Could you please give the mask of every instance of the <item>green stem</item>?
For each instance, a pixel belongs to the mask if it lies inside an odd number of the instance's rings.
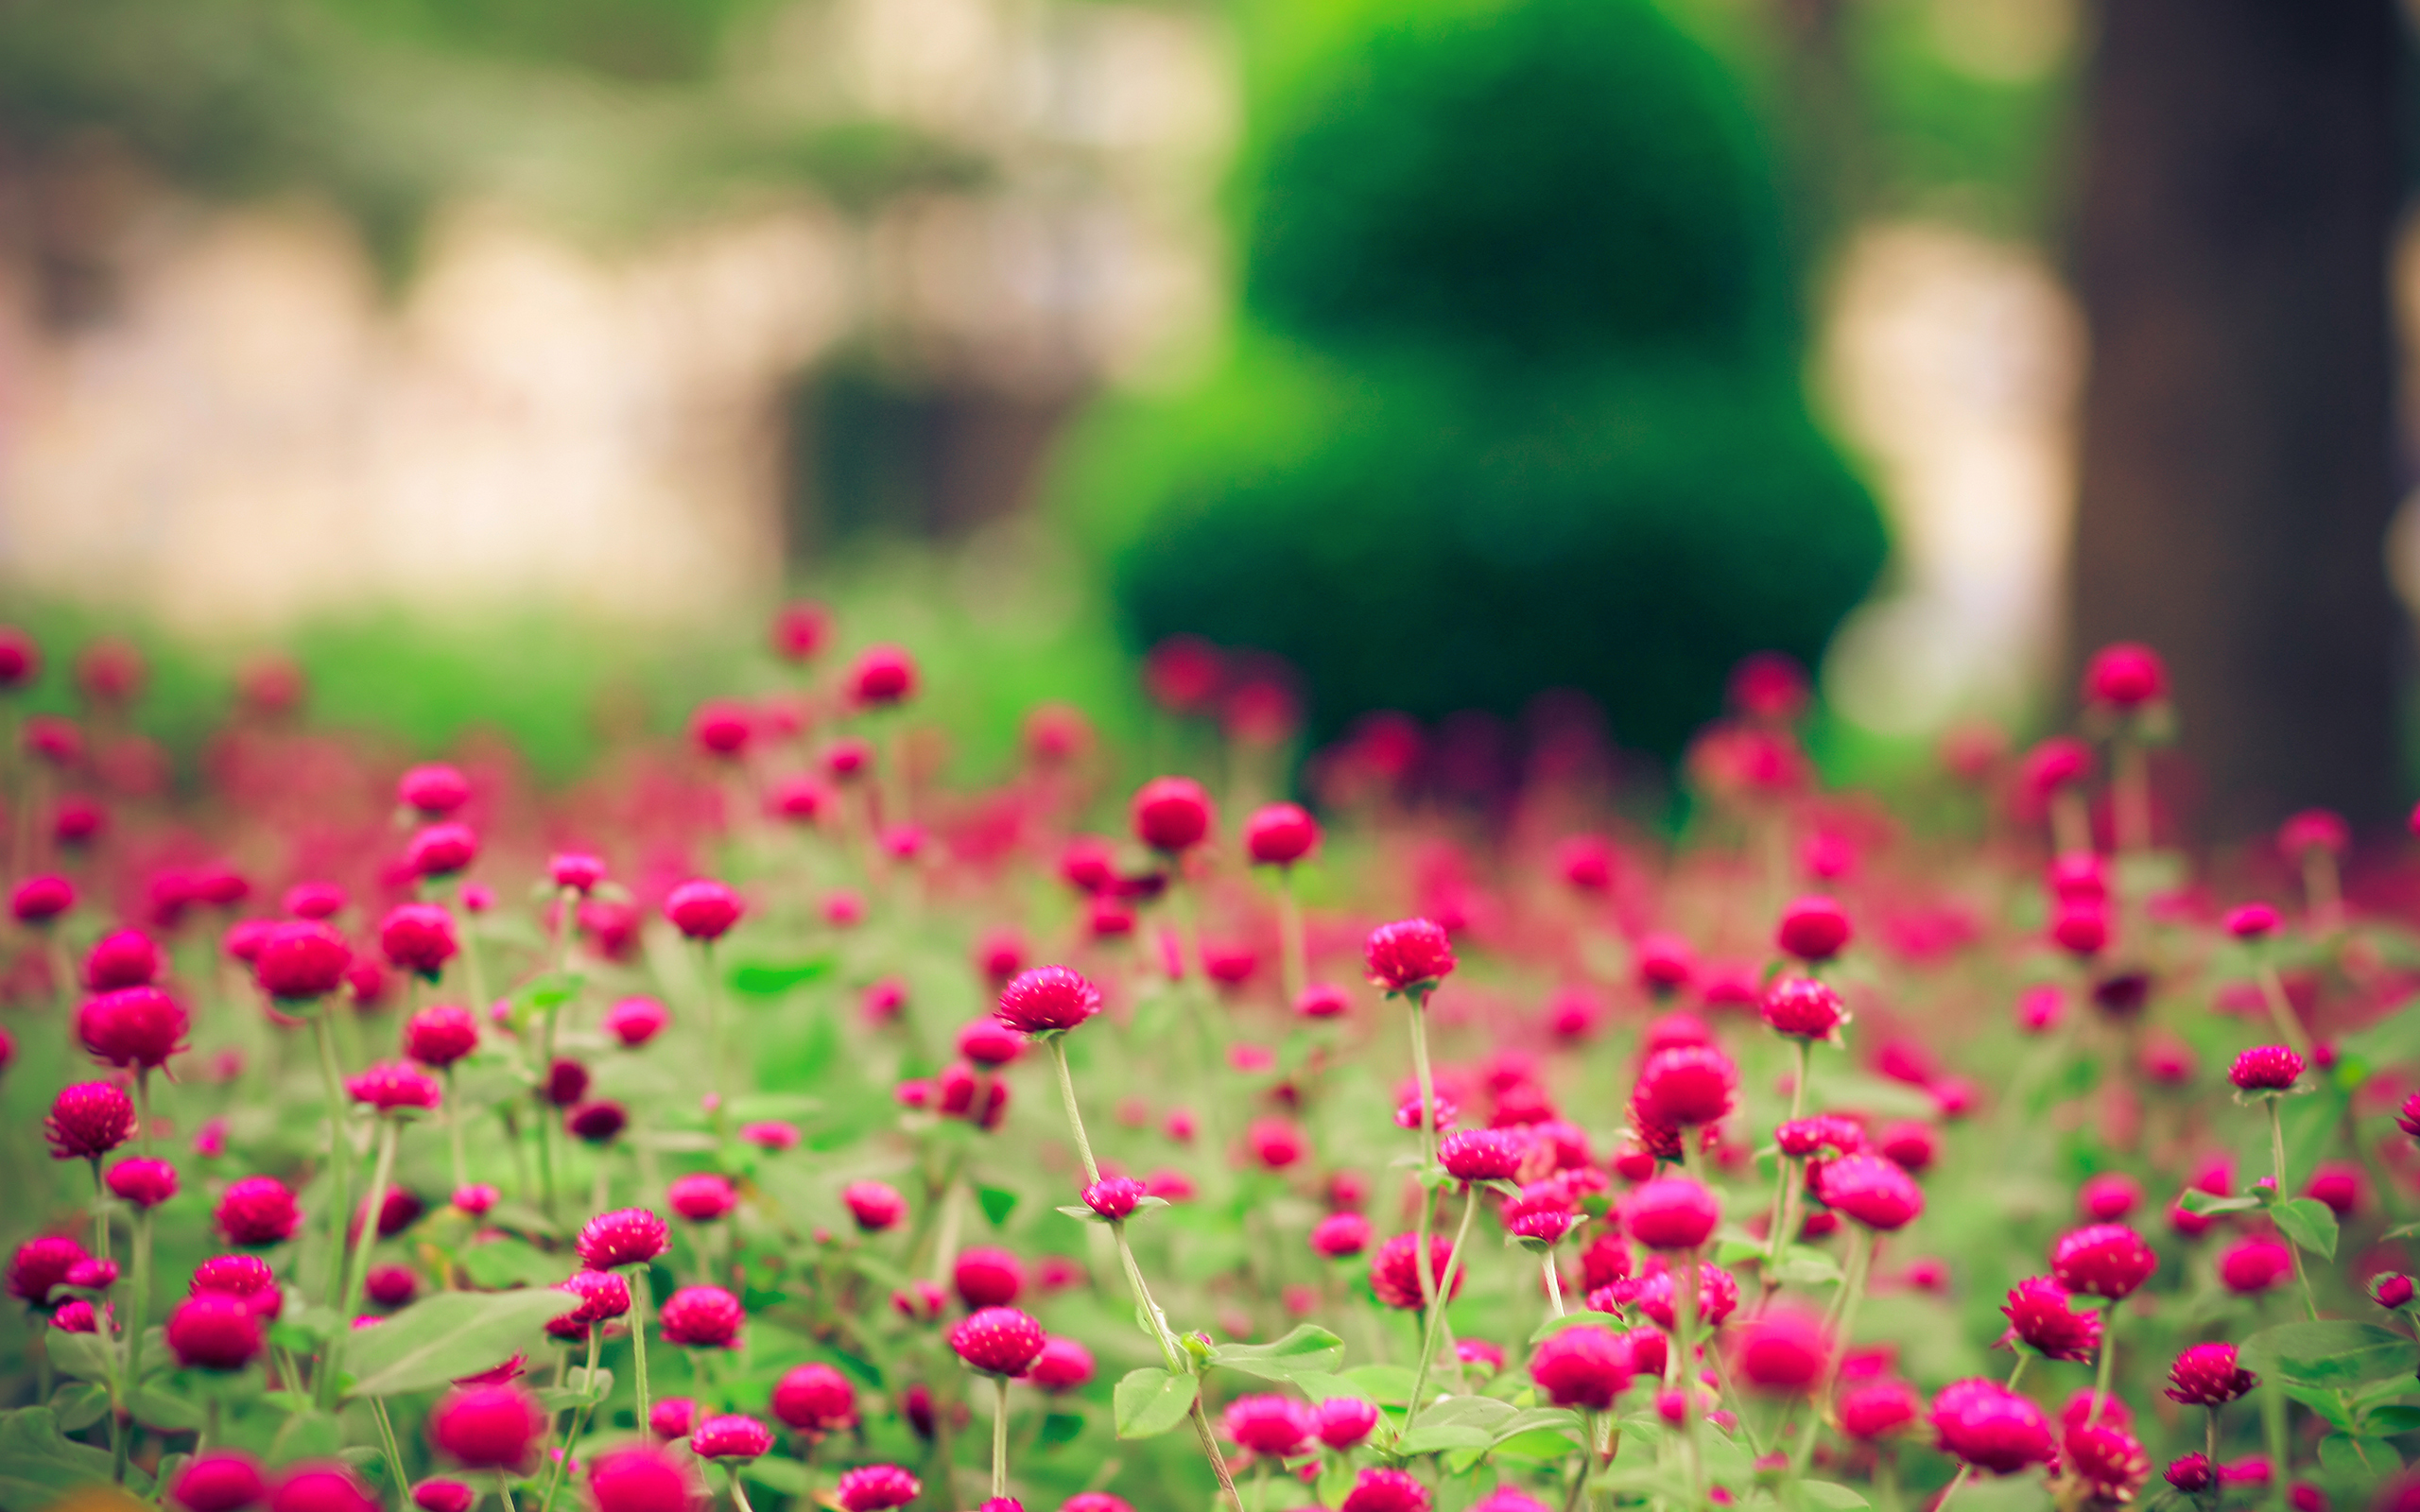
[[[2268,960],[2264,950],[2258,968],[2258,982],[2263,999],[2276,1029],[2287,1044],[2299,1055],[2308,1058],[2311,1051],[2309,1040],[2292,1011],[2291,1005],[2273,962]]]
[[[708,1034],[710,1087],[714,1099],[713,1122],[719,1137],[727,1131],[729,1124],[727,1102],[727,1076],[721,999],[715,967],[713,942],[701,940],[699,944],[699,957]]]
[[[348,1127],[348,1102],[337,1065],[330,1016],[335,1010],[333,1004],[323,998],[314,1018],[314,1032],[321,1072],[329,1129],[329,1152],[331,1182],[328,1304],[332,1310],[341,1310],[347,1246],[347,1226],[351,1217],[350,1192],[352,1147]]]
[[[554,1501],[563,1484],[575,1447],[583,1430],[588,1405],[584,1401],[574,1408],[567,1431],[562,1437],[557,1457],[542,1497],[541,1512],[552,1512]],[[587,1332],[587,1366],[582,1389],[593,1400],[595,1396],[602,1329],[601,1323],[590,1323]],[[650,1431],[643,1418],[638,1426],[643,1435]]]
[[[1437,1352],[1440,1332],[1446,1302],[1453,1294],[1454,1278],[1478,1204],[1478,1192],[1466,1186],[1462,1214],[1431,1305],[1427,1309],[1424,1322],[1422,1352],[1407,1411],[1405,1430],[1408,1434],[1418,1417],[1425,1396],[1425,1386]]]
[[[994,1380],[995,1390],[995,1411],[993,1438],[992,1495],[995,1498],[1004,1498],[1007,1494],[1008,1435],[1009,1415],[1008,1377],[994,1375]]]
[[[1435,1095],[1425,1028],[1426,989],[1415,988],[1407,992],[1411,1047],[1420,1101],[1421,1167],[1422,1191],[1416,1227],[1415,1271],[1424,1310],[1434,1311],[1439,1294],[1429,1249],[1431,1212],[1434,1194],[1426,1186],[1427,1172],[1437,1164],[1437,1139]]]
[[[1567,1314],[1553,1251],[1549,1248],[1542,1258],[1542,1267],[1545,1283],[1548,1294],[1552,1316],[1559,1318]]]
[[[151,1283],[152,1220],[148,1210],[137,1207],[133,1219],[131,1282],[129,1295],[129,1320],[125,1335],[127,1342],[127,1364],[113,1403],[116,1431],[112,1435],[113,1482],[124,1485],[134,1428],[130,1416],[130,1403],[142,1382],[144,1338],[147,1326],[147,1312]]]
[[[2115,1322],[2121,1302],[2114,1298],[2100,1315],[2101,1325],[2096,1372],[2095,1395],[2088,1412],[2087,1426],[2097,1424],[2105,1403],[2109,1400],[2114,1368],[2115,1340]]]
[[[323,1412],[335,1406],[341,1359],[350,1323],[378,1235],[380,1213],[391,1177],[400,1126],[394,1119],[383,1117],[379,1121],[377,1156],[361,1231],[350,1257],[339,1254],[340,1280],[334,1309],[337,1314],[334,1332],[323,1347],[322,1362],[316,1383],[316,1400]]]
[[[458,1192],[468,1185],[467,1166],[460,1107],[458,1098],[454,1067],[448,1064],[442,1071],[444,1086],[444,1116],[447,1127],[452,1177],[455,1191]]]
[[[2275,1198],[2281,1203],[2289,1199],[2285,1149],[2278,1095],[2272,1093],[2264,1096],[2271,1134]],[[2288,1246],[2295,1274],[2310,1321],[2319,1322],[2320,1314],[2303,1260],[2300,1246],[2288,1235]]]
[[[368,1399],[372,1417],[378,1431],[394,1489],[400,1504],[409,1485],[409,1480],[389,1414],[382,1398],[372,1396]]]
[[[648,1432],[651,1409],[647,1349],[645,1334],[651,1298],[648,1265],[643,1263],[631,1268],[630,1288],[631,1298],[631,1320],[638,1427],[642,1433]]]
[[[1697,1354],[1699,1253],[1693,1248],[1683,1257],[1675,1278],[1675,1305],[1677,1378],[1682,1402],[1682,1432],[1688,1506],[1695,1509],[1703,1503],[1703,1464],[1699,1442],[1697,1400],[1698,1374]],[[1810,1422],[1807,1438],[1811,1442],[1815,1425]]]
[[[1088,1185],[1099,1181],[1100,1176],[1080,1115],[1065,1049],[1065,1033],[1051,1035],[1049,1043],[1063,1105],[1074,1139],[1078,1146]]]
[[[736,1512],[752,1512],[752,1508],[742,1486],[739,1466],[734,1465],[727,1468],[728,1482]]]

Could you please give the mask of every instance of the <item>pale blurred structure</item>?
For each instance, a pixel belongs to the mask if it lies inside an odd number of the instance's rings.
[[[389,288],[353,228],[313,202],[204,205],[112,163],[106,214],[81,233],[107,290],[62,318],[54,267],[24,243],[0,257],[0,579],[24,590],[143,610],[186,631],[252,634],[312,616],[385,605],[442,611],[546,600],[656,622],[711,618],[769,595],[814,541],[816,430],[798,396],[834,353],[853,351],[968,412],[998,406],[1052,420],[1091,387],[1178,372],[1217,331],[1223,254],[1211,198],[1236,130],[1237,82],[1227,39],[1199,16],[1069,0],[801,0],[735,49],[721,87],[749,108],[816,127],[897,124],[959,146],[982,168],[967,181],[856,201],[804,186],[755,194],[621,240],[548,218],[544,196],[484,192],[439,207],[406,279]],[[976,519],[1012,507],[1028,479],[978,458],[967,466]]]

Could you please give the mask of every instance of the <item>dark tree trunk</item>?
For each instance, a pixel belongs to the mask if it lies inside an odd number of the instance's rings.
[[[2146,641],[2166,655],[2173,675],[2182,750],[2205,798],[2200,826],[2210,838],[2241,836],[2301,805],[2329,804],[2367,826],[2388,818],[2398,796],[2397,708],[2406,622],[2386,577],[2383,541],[2395,497],[2389,266],[2397,195],[2394,99],[2401,39],[2393,0],[2103,0],[2088,88],[2085,159],[2075,266],[2093,342],[2074,540],[2071,662],[2112,640]]]

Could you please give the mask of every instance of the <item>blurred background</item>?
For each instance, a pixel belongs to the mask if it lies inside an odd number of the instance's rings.
[[[1003,762],[1033,700],[1071,700],[1117,736],[1144,730],[1136,659],[1181,634],[1226,652],[1228,717],[1301,750],[1406,714],[1480,788],[1582,720],[1607,731],[1653,787],[1751,651],[1779,649],[1814,670],[1825,702],[1817,750],[1836,770],[1901,771],[1986,727],[2019,741],[2071,713],[2075,667],[2099,644],[2136,638],[2167,654],[2177,707],[2176,783],[2204,832],[2238,834],[2314,802],[2380,824],[2414,788],[2410,602],[2420,595],[2420,515],[2410,509],[2420,241],[2409,229],[2411,19],[2391,0],[0,0],[0,594],[60,662],[97,633],[131,636],[151,662],[147,727],[177,752],[274,653],[291,657],[317,712],[426,750],[491,730],[557,779],[615,731],[676,729],[699,696],[769,685],[764,616],[797,593],[832,602],[846,639],[910,642],[966,765]]]

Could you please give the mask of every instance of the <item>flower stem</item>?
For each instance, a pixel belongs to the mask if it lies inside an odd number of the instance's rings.
[[[2271,1134],[2275,1194],[2279,1201],[2285,1201],[2290,1189],[2287,1182],[2286,1159],[2278,1095],[2272,1093],[2264,1096]],[[2320,1314],[2302,1257],[2301,1246],[2288,1235],[2288,1246],[2298,1283],[2303,1294],[2309,1320],[2319,1322]]]
[[[630,1290],[631,1297],[631,1331],[634,1355],[634,1381],[638,1424],[642,1432],[648,1432],[651,1408],[647,1350],[645,1336],[648,1314],[650,1309],[650,1287],[648,1265],[643,1263],[631,1268]]]
[[[2257,978],[2264,1003],[2280,1036],[2296,1054],[2308,1058],[2312,1051],[2309,1040],[2294,1013],[2281,978],[2273,961],[2267,959],[2264,952],[2257,970]]]
[[[2114,1298],[2100,1315],[2101,1328],[2099,1346],[2094,1396],[2087,1417],[2087,1427],[2097,1423],[2105,1404],[2109,1401],[2114,1365],[2115,1342],[2115,1321],[2121,1301]]]
[[[372,1396],[368,1400],[372,1417],[379,1433],[383,1451],[389,1468],[392,1485],[399,1502],[403,1500],[410,1482],[389,1411],[382,1398]]]
[[[1407,1434],[1416,1420],[1425,1398],[1425,1387],[1436,1355],[1445,1305],[1451,1296],[1462,1246],[1467,1238],[1478,1200],[1478,1191],[1466,1187],[1462,1213],[1431,1304],[1427,1307],[1424,1322],[1422,1353],[1409,1402],[1404,1428]]]
[[[1291,863],[1278,868],[1278,919],[1281,946],[1282,987],[1286,996],[1286,1007],[1290,1010],[1307,986],[1307,953],[1301,909],[1294,888],[1294,869]]]
[[[1008,1434],[1009,1416],[1008,1377],[995,1375],[994,1379],[995,1393],[993,1444],[992,1496],[1003,1499],[1007,1494]]]
[[[448,1132],[450,1162],[455,1190],[458,1192],[468,1184],[461,1110],[457,1095],[454,1067],[450,1064],[441,1071],[444,1080],[444,1115]]]
[[[151,1283],[152,1224],[149,1210],[137,1207],[132,1222],[132,1265],[129,1302],[126,1366],[113,1405],[114,1429],[112,1438],[113,1482],[124,1485],[134,1427],[130,1415],[132,1399],[141,1386],[144,1338],[147,1326],[147,1312]]]
[[[1074,1139],[1077,1144],[1088,1185],[1100,1179],[1099,1169],[1091,1148],[1081,1118],[1072,1080],[1063,1033],[1051,1036],[1049,1043],[1063,1108]]]
[[[337,1060],[330,1016],[335,1010],[334,1004],[322,999],[314,1021],[314,1033],[321,1070],[329,1129],[329,1153],[331,1184],[328,1303],[332,1310],[341,1309],[347,1246],[347,1227],[351,1214],[349,1195],[353,1152],[347,1125],[348,1104]]]
[[[588,1405],[584,1402],[575,1407],[542,1497],[541,1512],[549,1512],[566,1476],[574,1448],[583,1430]],[[592,1399],[595,1395],[602,1330],[602,1323],[592,1322],[587,1329],[587,1364],[583,1388]],[[639,1425],[642,1434],[649,1431],[643,1418]]]
[[[1694,1509],[1703,1503],[1702,1463],[1698,1439],[1696,1338],[1698,1326],[1699,1254],[1694,1248],[1682,1257],[1676,1277],[1675,1304],[1677,1380],[1681,1395],[1682,1431],[1688,1505]],[[1815,1426],[1810,1422],[1807,1438],[1811,1442]]]
[[[1553,1253],[1550,1249],[1542,1258],[1542,1269],[1553,1316],[1558,1318],[1567,1315],[1558,1271]]]

